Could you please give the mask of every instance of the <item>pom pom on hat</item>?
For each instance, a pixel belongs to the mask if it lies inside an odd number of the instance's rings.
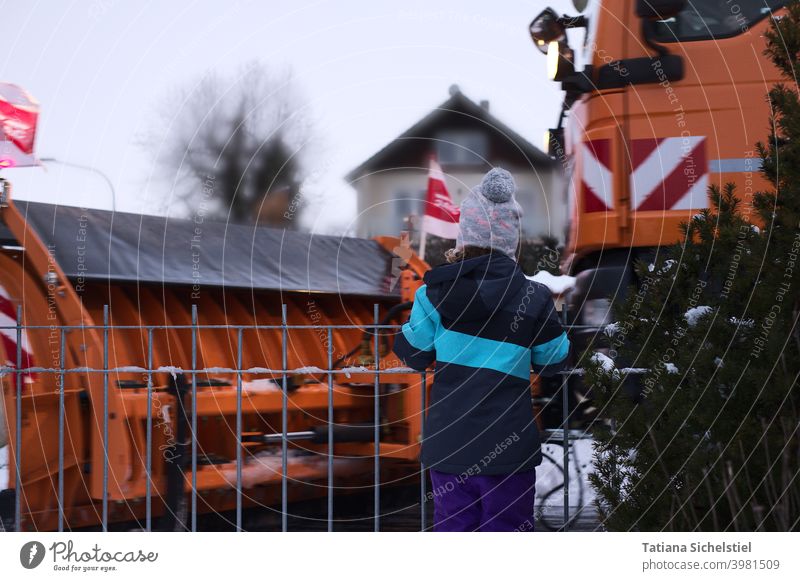
[[[513,176],[508,171],[501,168],[494,168],[485,174],[481,182],[479,190],[485,198],[494,203],[503,203],[509,201],[513,196],[516,191],[516,185]]]

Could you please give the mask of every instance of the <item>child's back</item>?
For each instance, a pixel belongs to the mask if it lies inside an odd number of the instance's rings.
[[[445,517],[447,497],[437,502],[437,530],[505,530],[519,519],[518,514],[485,516],[490,503],[481,485],[500,477],[502,483],[491,487],[494,491],[521,481],[518,476],[526,476],[525,506],[530,496],[530,511],[524,513],[532,514],[534,468],[541,460],[539,438],[533,415],[530,386],[531,366],[544,373],[565,360],[570,345],[559,323],[548,288],[527,279],[512,257],[518,241],[519,210],[512,192],[506,197],[486,187],[486,177],[479,193],[473,193],[462,206],[458,250],[469,257],[429,271],[415,297],[412,314],[395,341],[395,352],[410,366],[423,370],[436,360],[435,375],[425,425],[425,439],[422,446],[423,462],[450,492],[451,504],[458,497],[453,478],[468,501],[478,493],[479,497],[457,511],[460,516]],[[498,513],[497,506],[488,513]]]

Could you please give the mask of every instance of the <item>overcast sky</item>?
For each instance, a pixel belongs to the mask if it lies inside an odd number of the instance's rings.
[[[41,116],[36,149],[37,155],[93,166],[105,172],[116,186],[118,210],[153,213],[175,208],[170,197],[170,184],[154,177],[150,161],[137,142],[145,130],[152,130],[154,109],[173,91],[212,69],[227,74],[256,59],[275,68],[292,67],[314,123],[313,162],[323,176],[309,190],[326,196],[305,213],[306,224],[320,231],[339,229],[354,217],[354,192],[341,180],[344,175],[447,98],[449,86],[455,83],[473,100],[489,99],[492,112],[539,147],[544,130],[555,123],[562,96],[556,84],[546,80],[545,59],[533,46],[527,33],[528,22],[549,3],[539,0],[505,0],[498,2],[455,0],[385,2],[353,1],[202,1],[148,2],[125,0],[51,1],[2,2],[4,39],[1,80],[24,86],[41,104]],[[15,198],[110,208],[109,187],[92,173],[51,164],[48,170],[21,168],[4,172],[15,184]],[[549,2],[559,11],[574,12],[568,0]]]

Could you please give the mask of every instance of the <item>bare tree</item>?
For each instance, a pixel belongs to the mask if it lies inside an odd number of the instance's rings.
[[[256,62],[229,76],[211,73],[175,91],[159,105],[154,125],[140,142],[152,155],[162,177],[172,182],[172,191],[190,213],[200,206],[210,216],[235,222],[259,222],[276,226],[291,226],[297,213],[299,186],[304,176],[303,160],[311,132],[305,103],[294,86],[290,70],[276,73]]]

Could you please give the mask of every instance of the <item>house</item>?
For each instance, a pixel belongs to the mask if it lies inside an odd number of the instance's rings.
[[[434,154],[445,172],[448,189],[455,204],[459,205],[471,188],[478,184],[484,173],[494,166],[504,167],[514,174],[518,187],[517,198],[524,211],[522,225],[524,238],[550,236],[563,241],[567,210],[565,181],[560,165],[490,113],[488,101],[473,102],[454,85],[450,90],[450,98],[367,160],[347,174],[346,178],[357,191],[358,214],[356,229],[358,236],[396,235],[407,226],[409,216],[419,216],[423,210],[427,184],[428,158]]]

